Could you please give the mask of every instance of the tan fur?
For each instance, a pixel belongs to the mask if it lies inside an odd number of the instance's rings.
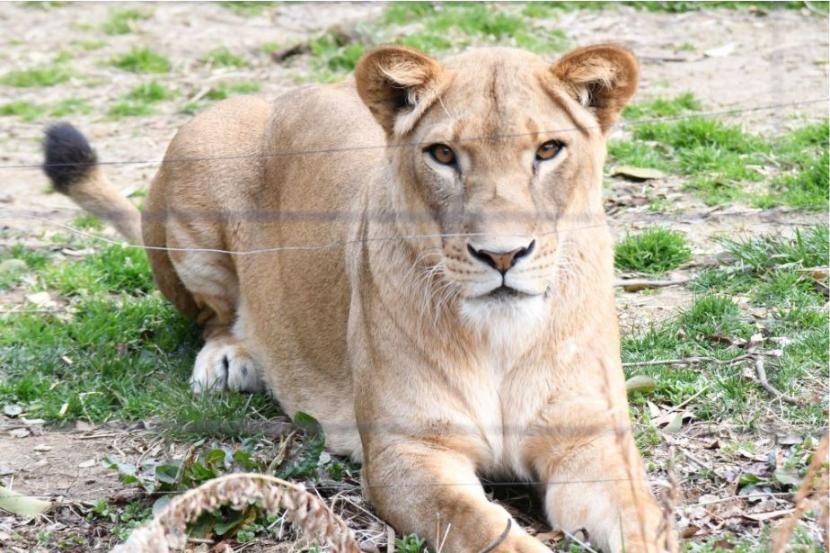
[[[380,514],[402,533],[417,532],[445,552],[479,552],[498,540],[511,515],[486,499],[477,475],[538,481],[552,526],[573,532],[584,528],[593,543],[609,551],[656,551],[660,514],[647,488],[628,419],[613,293],[612,240],[605,222],[600,192],[606,132],[638,84],[636,59],[623,48],[606,45],[573,51],[552,66],[535,55],[512,49],[475,49],[440,63],[414,51],[390,46],[370,53],[358,65],[355,81],[328,87],[306,87],[280,97],[273,106],[253,98],[230,99],[201,114],[179,131],[149,192],[143,222],[144,243],[150,246],[246,251],[283,246],[283,251],[250,255],[177,251],[149,253],[159,287],[174,303],[205,326],[206,344],[194,369],[194,388],[260,389],[259,377],[289,415],[304,410],[321,421],[331,450],[362,460],[365,490]],[[467,248],[499,252],[527,246],[534,239],[534,250],[506,273],[506,283],[530,295],[521,298],[477,299],[501,282],[498,272],[470,254]],[[496,552],[539,552],[548,550],[514,524]],[[450,144],[460,160],[460,174],[436,165],[423,150],[432,143]],[[534,154],[539,145],[554,138],[567,146],[555,159],[535,166]],[[327,249],[290,249],[330,245]]]

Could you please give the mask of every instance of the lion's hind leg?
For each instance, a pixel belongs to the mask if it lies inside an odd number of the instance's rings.
[[[195,393],[225,390],[255,392],[264,390],[259,370],[240,332],[241,325],[234,325],[239,315],[239,287],[234,262],[230,254],[212,250],[221,250],[223,242],[216,226],[196,228],[186,222],[174,222],[168,228],[169,256],[176,274],[191,295],[196,306],[196,320],[203,328],[205,343],[196,358],[191,379],[191,387]]]

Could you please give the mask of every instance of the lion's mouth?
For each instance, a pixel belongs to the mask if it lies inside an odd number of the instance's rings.
[[[479,295],[474,299],[487,300],[501,300],[505,301],[507,300],[534,297],[536,294],[530,294],[511,287],[504,284],[484,294]]]

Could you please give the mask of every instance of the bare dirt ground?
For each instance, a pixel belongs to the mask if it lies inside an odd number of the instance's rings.
[[[180,113],[181,105],[220,79],[243,79],[261,83],[263,95],[272,99],[302,80],[306,67],[303,60],[278,66],[260,49],[266,41],[289,45],[345,21],[358,21],[377,16],[383,7],[369,4],[282,4],[257,17],[239,16],[216,4],[151,4],[152,19],[136,23],[134,33],[107,37],[96,31],[109,15],[113,4],[71,4],[43,11],[0,2],[0,72],[48,63],[61,49],[90,38],[106,40],[105,48],[76,54],[72,60],[73,78],[52,88],[17,89],[0,85],[0,104],[18,99],[50,104],[70,95],[86,98],[94,110],[89,114],[73,116],[72,121],[87,133],[103,161],[148,160],[148,164],[123,164],[107,169],[115,182],[130,193],[146,186],[176,129],[191,117]],[[681,14],[650,13],[624,8],[612,11],[565,13],[549,26],[564,30],[573,46],[605,41],[622,42],[642,57],[640,100],[692,91],[709,111],[798,102],[828,97],[828,18],[801,11],[752,12],[711,10]],[[53,498],[66,507],[59,518],[43,520],[35,530],[54,530],[56,525],[87,524],[72,505],[118,494],[123,488],[111,471],[101,468],[102,457],[115,453],[131,461],[168,446],[139,428],[112,426],[61,429],[0,417],[0,479],[21,493]],[[786,209],[759,210],[740,205],[712,208],[681,190],[680,184],[668,178],[641,185],[616,181],[609,191],[608,205],[612,227],[618,235],[660,222],[686,233],[694,249],[695,263],[705,263],[718,254],[711,237],[747,232],[788,232],[795,226],[824,220],[824,214],[809,215]],[[21,242],[35,246],[47,243],[54,233],[66,234],[63,227],[81,212],[63,196],[48,192],[47,180],[37,168],[43,125],[3,116],[0,120],[0,165],[20,168],[0,167],[0,245]],[[172,73],[156,77],[180,92],[178,101],[160,104],[153,116],[112,120],[105,115],[107,106],[145,78],[111,68],[106,60],[134,45],[147,45],[166,53],[174,63]],[[694,295],[683,287],[669,287],[650,294],[618,293],[621,320],[626,328],[640,328],[689,304]],[[773,132],[827,116],[826,102],[737,114],[730,117],[756,132]],[[215,69],[196,62],[219,45],[247,53],[248,67]],[[637,199],[655,193],[663,195],[674,204],[669,213],[652,213]],[[689,432],[688,440],[714,440],[729,429],[698,426]],[[9,533],[20,531],[19,520],[0,515],[0,552]],[[0,295],[0,305],[11,307],[23,300],[20,296]],[[687,278],[694,266],[672,273],[671,278]],[[737,470],[733,465],[718,464],[718,471]],[[46,551],[33,542],[29,551]],[[755,506],[769,512],[777,505]],[[9,551],[25,551],[11,544]]]

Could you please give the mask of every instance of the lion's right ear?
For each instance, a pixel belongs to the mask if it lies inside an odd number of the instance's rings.
[[[395,46],[377,48],[365,55],[359,62],[355,70],[355,76],[358,92],[362,100],[389,137],[396,135],[400,136],[411,130],[418,118],[434,101],[443,88],[446,73],[437,61],[424,54],[413,49]]]

